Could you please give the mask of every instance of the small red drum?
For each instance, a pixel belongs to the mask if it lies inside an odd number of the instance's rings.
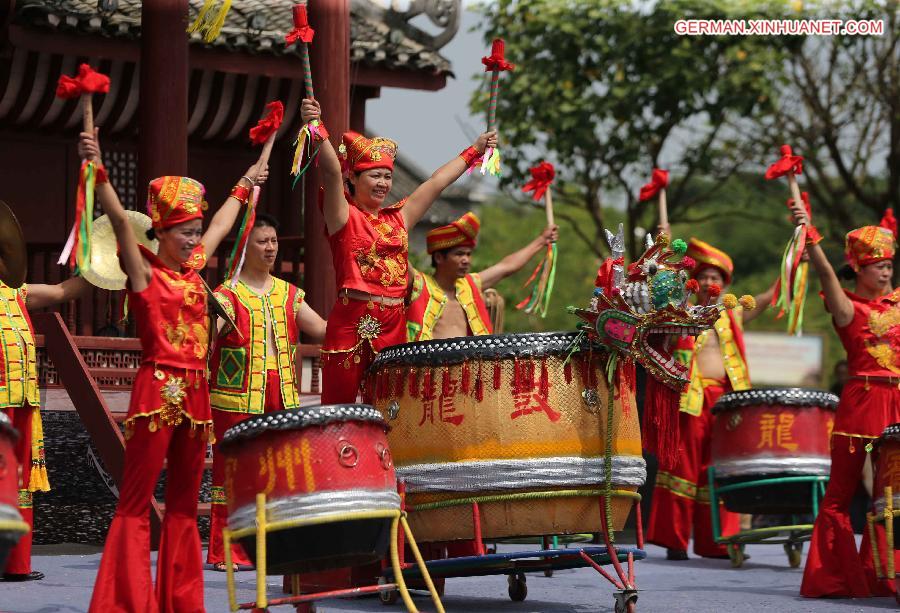
[[[712,409],[715,418],[712,431],[711,458],[717,484],[726,485],[762,479],[803,476],[828,476],[830,472],[830,436],[839,399],[836,395],[821,391],[796,388],[768,388],[725,393]],[[752,487],[724,493],[722,499],[727,509],[732,512],[756,514],[801,514],[812,512],[812,486],[804,483],[772,483],[765,487]]]
[[[268,574],[290,574],[366,564],[381,559],[388,548],[391,518],[342,521],[341,514],[370,511],[399,510],[400,504],[393,464],[386,437],[387,426],[378,411],[367,405],[325,405],[271,413],[250,418],[229,429],[224,435],[220,448],[225,460],[225,481],[229,530],[234,531],[256,526],[256,497],[262,493],[266,496],[266,520],[268,524],[334,517],[334,522],[304,526],[273,526],[266,536],[267,568]],[[255,564],[256,537],[252,535],[238,539]]]
[[[28,530],[27,524],[23,522],[18,510],[18,466],[14,451],[14,446],[19,436],[6,414],[0,411],[0,574],[3,571],[10,551],[18,541]]]
[[[896,515],[900,509],[900,422],[886,428],[874,445],[873,463],[874,471],[874,484],[873,493],[875,512],[880,514],[884,511],[886,503],[886,488],[890,487],[892,491],[892,505],[895,515],[893,519],[894,548],[900,550],[900,515]]]

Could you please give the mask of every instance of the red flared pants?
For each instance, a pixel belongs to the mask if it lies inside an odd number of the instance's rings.
[[[15,407],[3,409],[20,435],[15,445],[14,453],[20,468],[20,474],[18,486],[19,512],[24,520],[29,526],[29,532],[21,536],[17,544],[10,552],[4,572],[11,574],[27,574],[31,572],[31,565],[32,535],[34,526],[32,500],[32,494],[28,489],[28,483],[30,478],[32,454],[31,445],[32,414],[39,408],[26,405],[22,407]]]
[[[203,470],[206,442],[201,429],[192,427],[187,419],[177,427],[160,424],[156,432],[148,430],[148,418],[137,418],[133,433],[126,445],[124,471],[120,486],[119,502],[108,533],[89,611],[97,613],[121,612],[136,613],[203,613],[204,609],[201,543],[197,526],[198,495]],[[166,505],[157,564],[156,585],[154,589],[150,566],[150,538],[149,503],[164,461],[168,460],[165,499]]]
[[[671,549],[687,551],[690,538],[693,532],[695,554],[706,557],[727,557],[727,547],[714,542],[708,486],[708,468],[710,460],[713,417],[711,408],[726,389],[721,385],[709,385],[704,390],[704,403],[702,415],[694,416],[684,412],[679,412],[679,462],[672,470],[658,472],[656,485],[654,489],[647,538],[649,542]],[[734,534],[740,530],[739,515],[726,511],[721,504],[719,510],[722,536]]]
[[[864,440],[837,434],[832,436],[831,469],[829,482],[816,519],[800,591],[803,597],[856,597],[887,596],[895,594],[894,580],[876,579],[872,554],[872,545],[868,531],[864,532],[861,546],[858,551],[849,515],[849,507],[860,480],[863,466],[867,455]],[[883,525],[875,527],[882,570],[886,568],[886,544]],[[900,569],[900,556],[896,550],[891,552],[895,557],[895,568]]]
[[[246,413],[218,410],[213,408],[213,421],[216,442],[213,447],[212,490],[210,533],[206,563],[215,564],[225,561],[223,535],[223,530],[227,525],[227,507],[224,488],[225,474],[225,463],[218,451],[219,443],[228,429],[242,421],[252,416]],[[277,370],[267,370],[266,395],[263,409],[267,413],[284,409],[282,397],[280,376]],[[250,565],[251,563],[247,555],[239,544],[232,543],[232,563],[242,565]]]

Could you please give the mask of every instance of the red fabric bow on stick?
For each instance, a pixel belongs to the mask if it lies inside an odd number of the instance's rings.
[[[555,177],[555,169],[551,163],[545,161],[530,169],[532,179],[523,186],[522,191],[526,193],[533,192],[532,196],[534,201],[539,201],[544,196]]]
[[[267,104],[265,108],[266,114],[254,127],[250,129],[249,135],[251,142],[255,145],[265,144],[260,159],[263,168],[268,161],[277,132],[283,121],[284,115],[284,107],[281,101],[276,100]]]
[[[293,21],[294,27],[285,37],[286,46],[289,46],[299,41],[305,43],[311,43],[314,37],[315,31],[309,25],[306,6],[302,4],[296,4],[293,8]]]
[[[650,182],[640,188],[639,197],[639,201],[643,202],[652,198],[658,194],[659,196],[658,204],[659,208],[659,221],[661,225],[668,225],[666,191],[669,179],[669,172],[665,170],[654,168],[652,172]]]
[[[482,62],[485,66],[485,72],[498,71],[514,71],[515,65],[505,60],[505,42],[502,38],[497,38],[492,41],[491,55],[482,58]]]
[[[84,131],[93,133],[92,94],[97,93],[108,93],[110,85],[110,78],[96,71],[87,64],[81,64],[77,75],[73,77],[61,75],[59,79],[56,91],[56,96],[63,99],[72,99],[80,96],[82,101]]]
[[[765,174],[765,178],[769,180],[785,176],[787,176],[791,193],[795,201],[799,202],[802,200],[799,188],[795,176],[802,173],[802,167],[803,157],[794,155],[790,145],[784,144],[780,149],[782,156],[779,160],[770,165]]]
[[[485,72],[491,72],[490,95],[487,122],[487,132],[494,131],[496,124],[496,113],[499,94],[499,74],[504,71],[513,71],[515,66],[505,60],[505,44],[502,38],[495,38],[492,43],[491,55],[481,58],[485,68]],[[500,164],[500,155],[499,148],[488,148],[482,157],[481,168],[482,175],[486,172],[498,177],[501,173]]]

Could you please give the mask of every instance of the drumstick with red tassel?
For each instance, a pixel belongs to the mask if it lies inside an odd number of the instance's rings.
[[[802,335],[803,314],[808,282],[808,263],[801,260],[808,240],[815,238],[808,235],[809,229],[806,225],[797,226],[783,254],[780,274],[770,305],[779,309],[776,319],[788,312],[788,334]],[[795,175],[802,173],[803,156],[794,155],[790,146],[786,144],[780,148],[782,157],[769,166],[765,174],[767,181],[784,176],[788,178],[790,191],[794,202],[803,203],[811,215],[808,197],[804,198],[799,189]]]
[[[82,160],[76,197],[75,220],[58,262],[61,266],[67,264],[77,272],[83,272],[89,269],[91,256],[90,239],[93,219],[94,191],[99,171],[101,181],[106,181],[105,170],[97,169],[93,161]],[[63,74],[58,81],[56,96],[63,99],[81,98],[83,130],[90,134],[94,134],[94,123],[92,98],[95,93],[108,93],[110,84],[109,77],[97,72],[87,64],[81,64],[77,75],[73,78]]]
[[[294,27],[285,37],[286,47],[299,43],[303,63],[304,75],[304,82],[306,97],[311,99],[315,98],[309,54],[309,46],[314,38],[315,30],[309,26],[306,4],[295,4],[293,8],[293,21]],[[294,178],[293,187],[315,158],[318,152],[318,147],[312,151],[312,142],[319,143],[329,137],[328,133],[323,124],[318,120],[312,120],[301,128],[298,134],[292,163],[291,174]],[[307,163],[301,167],[303,152],[308,143],[310,151]]]
[[[284,108],[281,101],[276,100],[266,105],[266,115],[250,130],[249,135],[251,142],[255,145],[264,144],[257,166],[260,172],[266,168],[278,130],[282,123],[284,115]],[[238,237],[230,254],[227,263],[228,273],[226,277],[233,288],[236,284],[245,259],[249,235],[255,222],[256,208],[260,190],[259,186],[254,186],[238,232]]]
[[[523,310],[527,313],[537,312],[543,319],[546,315],[554,285],[558,252],[556,242],[554,241],[547,245],[545,255],[524,285],[524,287],[534,283],[531,294],[515,306],[518,309]],[[555,177],[555,169],[551,163],[545,161],[530,169],[532,179],[522,187],[523,192],[533,192],[532,198],[537,202],[544,196],[547,223],[547,227],[552,227],[554,222],[551,185]]]
[[[491,71],[490,97],[488,109],[487,126],[488,133],[496,129],[496,113],[500,89],[499,82],[500,72],[515,70],[514,65],[505,60],[505,44],[502,38],[497,38],[493,40],[491,56],[482,57],[482,62],[485,66],[485,72]],[[501,174],[501,161],[499,147],[493,147],[486,150],[482,158],[481,169],[482,175],[486,172],[497,177]]]
[[[658,195],[658,213],[660,226],[667,227],[669,223],[668,219],[667,208],[666,188],[668,184],[669,174],[667,170],[653,168],[650,182],[641,187],[638,198],[640,202],[644,202]]]

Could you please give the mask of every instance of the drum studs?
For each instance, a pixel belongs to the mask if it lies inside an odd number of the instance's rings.
[[[591,388],[586,388],[582,390],[582,397],[583,401],[586,406],[588,411],[592,413],[596,413],[600,403],[599,395],[595,389]]]
[[[390,402],[387,408],[387,412],[389,420],[395,420],[399,413],[400,409],[400,405],[398,401],[395,400]]]
[[[340,446],[338,451],[340,464],[349,468],[355,467],[358,463],[359,459],[359,455],[357,450],[353,445],[346,441],[340,441]]]

